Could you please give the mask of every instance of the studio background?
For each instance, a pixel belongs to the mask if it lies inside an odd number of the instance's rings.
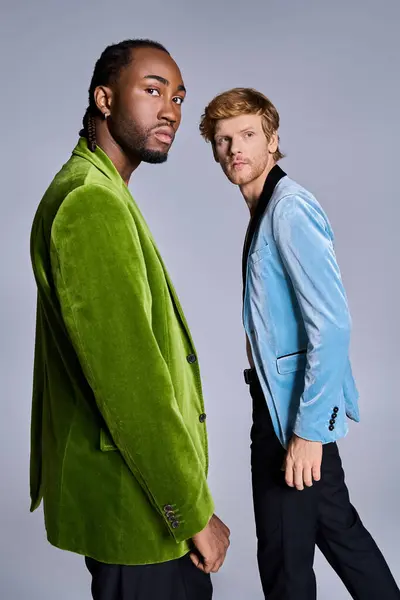
[[[198,121],[206,103],[216,94],[233,86],[255,86],[274,101],[281,115],[281,148],[288,155],[281,164],[288,174],[313,191],[328,213],[336,235],[336,247],[353,319],[352,362],[361,397],[362,421],[340,445],[353,502],[384,553],[396,578],[400,581],[399,517],[399,443],[400,404],[398,388],[399,299],[398,266],[399,196],[399,111],[400,5],[398,1],[250,0],[244,2],[171,0],[125,1],[2,0],[0,6],[1,206],[0,227],[1,259],[0,334],[1,415],[0,420],[0,597],[5,600],[84,600],[90,598],[89,579],[81,557],[57,550],[46,543],[42,511],[29,515],[29,434],[36,291],[29,259],[29,234],[34,213],[44,191],[74,147],[87,104],[87,91],[95,62],[106,45],[131,37],[150,37],[166,45],[181,68],[188,91],[181,128],[166,165],[143,165],[133,176],[130,187],[151,228],[179,294],[198,349],[207,408],[211,459],[210,482],[219,515],[232,529],[232,545],[224,568],[214,579],[216,600],[262,600],[256,563],[256,545],[251,496],[249,457],[250,399],[241,373],[247,365],[241,319],[241,250],[249,215],[238,190],[228,183],[198,132]],[[320,599],[343,600],[350,596],[317,551],[316,566]]]

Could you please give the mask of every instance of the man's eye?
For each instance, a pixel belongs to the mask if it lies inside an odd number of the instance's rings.
[[[253,137],[254,133],[252,132],[246,132],[245,136],[248,137]]]
[[[176,97],[172,99],[174,100],[173,101],[180,106],[183,104],[184,100],[182,97]]]
[[[155,96],[159,96],[160,94],[159,90],[155,88],[147,88],[146,90],[150,95]]]

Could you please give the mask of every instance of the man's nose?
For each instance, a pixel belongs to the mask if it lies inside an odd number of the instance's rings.
[[[234,156],[240,153],[241,153],[241,151],[240,140],[236,137],[232,137],[230,149],[231,154]]]
[[[158,117],[160,121],[164,120],[169,122],[171,125],[175,124],[178,120],[178,108],[176,104],[172,101],[165,100],[159,112]]]

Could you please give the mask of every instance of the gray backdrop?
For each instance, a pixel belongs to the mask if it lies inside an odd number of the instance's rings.
[[[255,541],[249,473],[250,400],[241,375],[246,363],[241,317],[241,250],[248,214],[239,192],[226,181],[196,129],[203,107],[215,94],[232,86],[254,86],[269,95],[280,111],[282,148],[288,155],[281,165],[289,174],[314,192],[327,210],[336,233],[337,250],[353,316],[352,358],[361,396],[362,421],[340,445],[353,501],[385,554],[396,577],[400,579],[398,508],[400,498],[398,444],[400,409],[398,392],[399,294],[396,239],[399,227],[398,183],[400,6],[398,0],[358,1],[267,0],[226,1],[150,0],[146,2],[61,0],[2,1],[0,18],[1,104],[1,286],[0,553],[0,597],[5,600],[82,600],[90,598],[89,579],[80,557],[54,549],[45,540],[42,511],[29,515],[28,480],[29,430],[35,299],[35,287],[30,267],[29,236],[34,211],[45,189],[74,146],[87,101],[87,91],[94,63],[105,46],[128,37],[153,37],[166,45],[179,63],[188,89],[183,122],[168,163],[161,166],[143,165],[132,179],[131,188],[152,229],[180,295],[200,354],[207,407],[211,457],[211,484],[219,514],[232,528],[232,546],[224,569],[214,579],[216,600],[262,599],[255,558]],[[341,600],[349,597],[340,582],[318,553],[315,561],[321,599]]]

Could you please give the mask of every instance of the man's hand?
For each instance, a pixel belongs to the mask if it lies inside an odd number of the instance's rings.
[[[215,515],[213,515],[205,529],[193,537],[194,544],[199,554],[192,552],[190,557],[195,566],[206,573],[215,573],[219,570],[223,563],[230,543],[229,539],[230,535],[230,531],[226,525]]]
[[[285,461],[283,468],[285,471],[285,479],[288,486],[294,487],[298,490],[303,490],[304,486],[311,487],[314,481],[319,481],[321,477],[322,447],[322,442],[309,441],[294,435],[291,440],[290,440]]]

